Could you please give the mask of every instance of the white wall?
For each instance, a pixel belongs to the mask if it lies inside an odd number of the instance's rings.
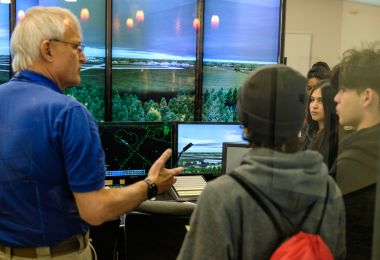
[[[338,63],[344,50],[355,47],[360,48],[364,44],[377,41],[380,41],[380,6],[367,4],[355,3],[349,1],[335,0],[287,0],[285,34],[285,57],[287,54],[286,50],[293,55],[305,49],[305,46],[294,44],[294,35],[312,35],[311,39],[310,54],[309,61],[310,65],[319,60],[326,61],[332,67]],[[304,66],[299,70],[303,73],[308,70],[304,65],[297,64],[294,66]],[[287,41],[287,34],[289,40]]]
[[[310,65],[317,61],[326,61],[331,67],[339,62],[341,39],[342,15],[343,3],[339,0],[287,0],[285,30],[285,48],[290,48],[296,51],[302,48],[299,46],[287,46],[286,34],[311,34],[312,38],[310,55]],[[301,72],[308,71],[308,68],[304,68]]]
[[[341,35],[341,51],[343,51],[352,48],[360,48],[367,43],[378,41],[380,41],[380,6],[361,4],[349,2],[345,2],[343,6],[342,24],[343,24]]]

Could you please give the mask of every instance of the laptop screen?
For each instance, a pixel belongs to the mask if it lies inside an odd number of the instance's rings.
[[[182,166],[185,168],[184,175],[195,175],[199,174],[204,175],[220,175],[222,172],[222,146],[223,142],[247,143],[242,138],[242,129],[239,123],[230,123],[194,122],[192,123],[178,123],[177,128],[177,150],[178,166]]]
[[[222,158],[222,174],[230,173],[231,172],[240,165],[243,156],[248,152],[250,148],[249,144],[243,143],[225,142],[223,143]]]

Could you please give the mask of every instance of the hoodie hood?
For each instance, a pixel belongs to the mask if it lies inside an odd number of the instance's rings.
[[[372,127],[360,130],[346,135],[340,142],[336,166],[333,172],[336,173],[336,180],[344,195],[360,190],[376,183],[377,175],[379,171],[378,159],[380,158],[380,144],[379,140],[380,134],[380,124],[379,124]]]
[[[241,165],[234,170],[238,173],[241,174],[257,186],[265,194],[270,198],[277,198],[273,202],[289,213],[304,210],[312,204],[319,198],[325,196],[326,190],[326,184],[328,180],[328,173],[327,166],[323,163],[323,156],[317,152],[309,150],[295,153],[285,153],[277,152],[273,150],[264,148],[252,148],[242,159]]]
[[[380,156],[379,155],[380,142],[376,141],[380,138],[380,124],[373,127],[360,130],[347,135],[341,140],[339,148],[339,155],[338,160],[348,159],[356,162],[369,168],[374,172],[376,172],[378,167],[377,160]]]

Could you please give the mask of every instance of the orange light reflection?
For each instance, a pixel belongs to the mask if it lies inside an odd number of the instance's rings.
[[[199,30],[200,26],[200,22],[199,18],[194,18],[193,23],[193,27],[195,30]]]
[[[80,14],[80,19],[83,21],[88,21],[90,16],[90,13],[88,8],[82,8]]]
[[[144,20],[144,14],[143,10],[137,10],[136,13],[136,21],[139,22],[143,22]]]
[[[219,16],[217,15],[212,15],[211,20],[211,27],[214,29],[218,28],[220,23]]]
[[[134,24],[134,22],[132,18],[128,18],[126,21],[126,24],[127,28],[133,28]]]

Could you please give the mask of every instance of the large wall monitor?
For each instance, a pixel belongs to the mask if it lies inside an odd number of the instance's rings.
[[[250,148],[249,144],[243,143],[225,142],[223,143],[222,156],[222,174],[230,173],[231,172],[237,167],[240,165],[242,157],[248,152]]]
[[[177,141],[178,165],[185,168],[183,175],[194,175],[198,174],[216,176],[221,174],[222,170],[222,142],[236,142],[243,143],[247,142],[242,139],[242,127],[237,123],[206,123],[202,122],[184,123],[185,122],[177,124]],[[191,143],[192,145],[185,151],[182,150]]]
[[[237,121],[237,94],[248,73],[266,64],[277,64],[283,57],[282,47],[284,27],[282,23],[285,15],[285,0],[169,0],[165,1],[149,0],[19,0],[15,1],[0,1],[0,50],[1,54],[0,75],[0,83],[9,80],[9,39],[13,24],[8,21],[18,22],[31,6],[57,6],[69,9],[77,16],[82,28],[83,41],[86,46],[84,51],[86,62],[81,69],[81,83],[66,89],[65,94],[72,96],[87,107],[98,121],[121,121],[125,122],[154,121],[170,122],[195,120],[201,117],[203,121],[222,122]],[[113,93],[108,97],[104,99],[104,93]],[[107,41],[113,44],[106,48]],[[111,12],[105,11],[110,6]],[[112,62],[106,62],[110,57]],[[112,73],[105,72],[111,69]]]
[[[197,15],[197,0],[171,0],[167,1],[147,0],[112,0],[112,7],[112,97],[114,106],[112,120],[123,121],[139,121],[142,117],[147,121],[184,121],[193,120],[194,116],[195,76],[197,41],[196,35],[197,31],[193,26],[193,21]],[[130,111],[127,117],[118,110],[126,110]],[[155,109],[153,114],[151,108]]]
[[[146,176],[153,162],[168,148],[172,148],[173,136],[173,128],[171,124],[157,123],[152,122],[124,123],[117,122],[113,123],[99,123],[99,130],[103,148],[105,152],[107,169],[106,176],[107,179],[117,179],[134,176],[137,177],[142,177]],[[168,160],[166,167],[172,167],[172,159]]]
[[[9,29],[10,18],[9,13],[10,15],[10,8],[8,4],[0,4],[0,33],[1,31],[0,38],[0,84],[1,84],[9,80],[10,64],[9,37],[10,33],[8,29]]]
[[[228,121],[237,121],[237,96],[238,90],[243,84],[249,73],[264,65],[279,63],[281,56],[281,6],[282,0],[205,0],[204,5],[204,30],[202,90],[202,120],[223,122]]]
[[[80,75],[82,82],[64,90],[65,94],[73,97],[78,101],[85,105],[96,119],[96,120],[101,121],[105,119],[106,105],[104,101],[104,97],[106,80],[106,47],[106,15],[105,8],[108,1],[100,0],[82,0],[78,1],[60,0],[19,0],[12,1],[10,10],[15,9],[15,22],[17,23],[22,19],[29,8],[36,6],[54,6],[69,9],[77,16],[82,29],[83,38],[82,40],[86,47],[84,51],[86,58],[86,62],[81,67]],[[6,30],[1,30],[0,39],[6,32]],[[6,46],[1,41],[0,50]],[[1,4],[0,0],[0,9],[9,4]],[[7,37],[6,42],[9,43],[9,37]],[[5,64],[2,61],[0,68]],[[12,17],[13,11],[9,12]],[[1,18],[4,15],[0,12]],[[0,78],[2,73],[0,69]],[[6,28],[10,28],[8,25]]]

